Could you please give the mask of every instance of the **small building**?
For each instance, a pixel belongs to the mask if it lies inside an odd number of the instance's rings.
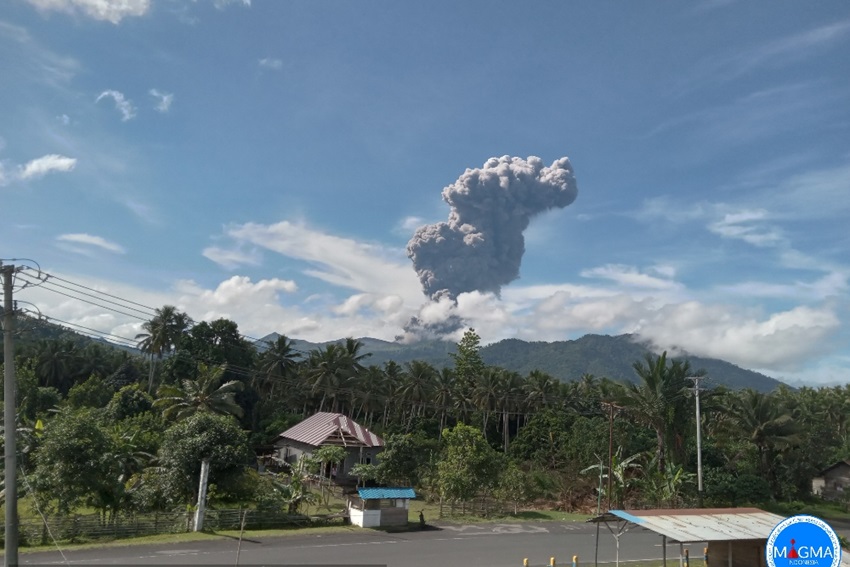
[[[847,497],[844,491],[850,491],[850,460],[842,460],[820,471],[817,476],[812,479],[812,491],[813,495],[818,496],[826,500],[840,500]]]
[[[312,455],[318,448],[325,446],[339,446],[346,449],[346,459],[337,467],[328,463],[322,475],[326,478],[330,478],[340,484],[355,484],[357,479],[350,475],[351,468],[358,463],[376,464],[379,452],[383,450],[384,443],[381,438],[343,414],[327,412],[319,412],[306,419],[280,434],[275,444],[278,459],[289,464],[295,464],[302,454]]]
[[[753,508],[719,508],[714,509],[611,510],[588,521],[604,524],[615,538],[619,555],[620,537],[628,530],[634,528],[649,530],[661,536],[662,558],[667,565],[667,544],[678,544],[678,557],[670,563],[680,564],[686,545],[699,544],[699,549],[707,551],[707,567],[766,567],[765,549],[767,540],[774,528],[784,517]]]
[[[351,523],[361,527],[380,527],[407,526],[410,500],[417,497],[413,488],[358,488],[357,496],[348,496],[348,512]]]

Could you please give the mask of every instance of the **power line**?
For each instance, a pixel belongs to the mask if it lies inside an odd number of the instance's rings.
[[[155,308],[118,296],[110,294],[101,290],[98,290],[94,288],[62,278],[53,274],[45,273],[45,276],[49,279],[54,279],[90,291],[115,299],[117,299],[123,302],[141,307],[152,312],[156,312]]]
[[[142,321],[147,321],[147,319],[135,314],[126,312],[98,303],[73,295],[45,286],[43,289],[60,295],[86,303],[90,305],[104,309],[132,318]],[[35,283],[28,280],[24,280],[30,283]],[[133,308],[127,307],[128,310]],[[45,284],[49,282],[41,282]],[[56,285],[51,283],[48,285]]]
[[[147,311],[143,311],[132,307],[123,305],[117,302],[106,299],[101,299],[96,295],[71,288],[71,287],[49,281],[49,280],[54,278],[48,278],[41,280],[42,284],[46,284],[64,289],[74,293],[89,297],[114,305],[143,314],[147,316],[152,316],[155,310],[146,307]],[[137,303],[121,299],[126,303],[137,305]],[[109,297],[116,297],[110,294],[102,293],[100,294]]]
[[[135,347],[137,345],[137,341],[124,337],[112,334],[78,324],[66,321],[53,317],[42,315],[40,315],[40,319],[37,319],[36,322],[41,322],[45,321],[58,323],[62,325],[65,325],[82,329],[96,334],[97,337],[112,338],[128,344],[123,346],[131,346]]]

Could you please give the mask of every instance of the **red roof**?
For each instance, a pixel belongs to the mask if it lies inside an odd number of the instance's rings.
[[[326,412],[320,412],[306,419],[280,434],[280,438],[288,439],[300,442],[316,447],[324,445],[337,445],[347,447],[381,447],[385,444],[382,439],[343,414]]]

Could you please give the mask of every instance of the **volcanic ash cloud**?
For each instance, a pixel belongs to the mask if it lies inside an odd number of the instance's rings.
[[[407,251],[427,295],[433,299],[447,296],[455,300],[460,293],[474,291],[500,293],[501,287],[517,279],[524,249],[524,232],[532,217],[545,211],[570,205],[577,197],[577,187],[570,160],[564,156],[546,168],[540,158],[530,157],[526,160],[516,157],[491,158],[480,168],[468,169],[452,184],[443,189],[442,197],[451,207],[448,221],[420,227],[408,244]]]

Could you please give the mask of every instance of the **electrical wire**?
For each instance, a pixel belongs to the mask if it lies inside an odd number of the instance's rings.
[[[70,562],[63,551],[52,531],[46,516],[42,511],[35,492],[30,483],[24,467],[21,464],[19,467],[22,479],[27,490],[32,497],[34,506],[42,521],[54,545],[61,556],[64,564],[70,565]]]

